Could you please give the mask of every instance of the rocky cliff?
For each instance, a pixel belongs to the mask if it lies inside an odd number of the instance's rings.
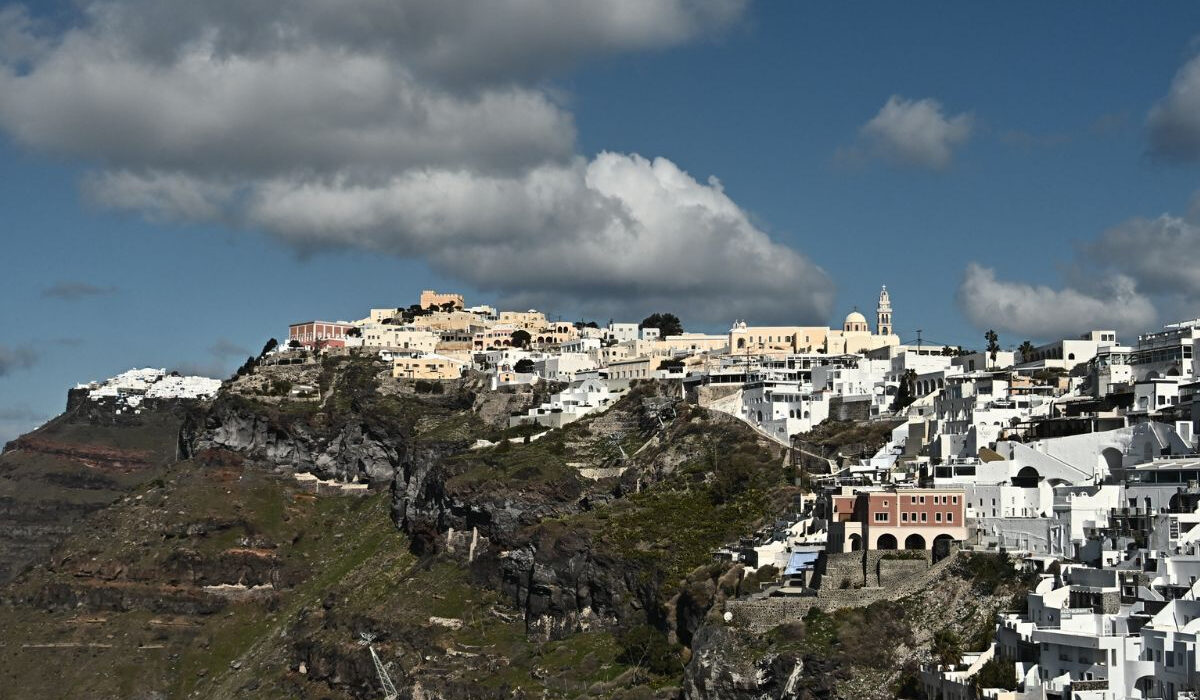
[[[59,544],[21,555],[40,562],[0,590],[0,626],[32,642],[8,653],[0,681],[19,688],[34,688],[48,654],[77,659],[63,675],[60,698],[85,693],[95,697],[375,697],[379,682],[357,637],[369,630],[405,697],[726,697],[777,697],[800,666],[786,650],[750,646],[718,622],[724,601],[740,594],[741,568],[712,563],[712,550],[749,532],[787,507],[796,489],[783,480],[782,453],[735,421],[674,401],[678,387],[639,384],[612,409],[543,436],[505,426],[507,413],[539,399],[534,393],[483,393],[472,378],[423,395],[387,376],[386,367],[365,358],[344,357],[288,371],[320,390],[311,398],[264,394],[277,384],[263,367],[228,387],[211,403],[131,416],[102,416],[90,402],[73,401],[71,414],[97,439],[65,441],[51,430],[20,441],[22,476],[44,485],[63,478],[73,492],[103,491],[77,527],[62,530]],[[312,488],[299,474],[371,489]],[[745,664],[722,651],[740,645],[745,648]]]

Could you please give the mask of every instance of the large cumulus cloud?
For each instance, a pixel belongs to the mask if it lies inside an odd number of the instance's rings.
[[[1094,328],[1116,328],[1130,341],[1138,333],[1154,329],[1158,321],[1200,318],[1200,271],[1187,262],[1193,251],[1200,249],[1200,198],[1194,197],[1186,214],[1130,218],[1079,244],[1073,259],[1066,261],[1064,284],[1059,288],[999,280],[992,269],[976,264],[968,266],[957,296],[966,317],[979,327],[994,326],[1043,340]]]
[[[302,250],[354,247],[427,260],[433,267],[485,291],[539,305],[569,301],[582,311],[634,312],[664,303],[698,320],[726,320],[734,314],[772,321],[824,322],[832,302],[831,281],[818,266],[755,227],[715,180],[698,181],[669,161],[610,152],[589,159],[576,153],[573,118],[547,80],[577,61],[603,53],[667,48],[726,28],[739,19],[745,0],[601,0],[585,3],[526,0],[410,2],[387,0],[210,1],[92,0],[67,29],[48,30],[21,10],[0,12],[0,36],[15,37],[0,58],[0,126],[22,145],[94,164],[83,185],[88,196],[99,204],[143,213],[157,220],[217,221],[231,226],[260,229]]]
[[[1200,55],[1186,63],[1176,74],[1166,96],[1152,107],[1147,118],[1150,152],[1156,157],[1170,161],[1194,161],[1200,158]]]
[[[1044,340],[1073,337],[1088,330],[1101,329],[1116,329],[1127,341],[1130,335],[1149,329],[1158,315],[1151,301],[1137,291],[1135,281],[1118,274],[1095,291],[1083,291],[1072,287],[1054,288],[1049,286],[997,279],[994,270],[972,262],[967,267],[958,292],[958,301],[967,318],[976,326],[1015,334],[1019,338]]]

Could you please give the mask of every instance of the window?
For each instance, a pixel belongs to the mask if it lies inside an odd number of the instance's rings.
[[[908,514],[907,512],[903,512],[902,514],[901,512],[901,522],[907,522],[908,520]]]
[[[927,518],[928,514],[924,512],[920,513],[920,518],[921,522],[927,522]]]
[[[946,521],[949,523],[954,521],[954,516],[953,512],[948,512],[946,515]]]
[[[910,503],[915,504],[917,503],[917,497],[915,496],[911,496],[910,499]]]
[[[958,503],[958,496],[952,496],[951,499],[952,504],[957,505]],[[982,501],[981,504],[982,506]]]
[[[939,512],[935,514],[935,522],[941,522],[942,520],[942,513]]]
[[[886,522],[888,519],[888,514],[883,512],[876,512],[873,519],[877,522]]]
[[[924,497],[923,495],[919,497],[919,501],[922,505],[923,504],[926,502],[925,495]]]

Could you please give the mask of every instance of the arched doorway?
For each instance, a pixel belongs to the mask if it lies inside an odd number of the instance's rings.
[[[904,548],[907,550],[924,550],[926,547],[926,543],[923,536],[914,533],[910,535],[905,539]]]
[[[862,540],[860,535],[856,533],[850,535],[849,540],[850,547],[850,551],[860,551],[862,548]]]
[[[1123,455],[1121,451],[1114,447],[1107,447],[1102,451],[1100,456],[1109,475],[1118,475],[1121,471],[1123,467]]]
[[[949,555],[951,551],[951,547],[954,541],[952,536],[947,534],[941,534],[934,538],[932,550],[934,563],[943,559]]]
[[[1040,476],[1037,470],[1029,465],[1019,470],[1016,476],[1011,479],[1014,486],[1029,488],[1030,487],[1036,487]]]
[[[879,536],[876,543],[876,550],[895,550],[898,548],[897,544],[897,540],[895,536],[891,534],[884,534]]]

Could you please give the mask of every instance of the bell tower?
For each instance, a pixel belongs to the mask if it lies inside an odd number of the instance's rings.
[[[889,335],[893,334],[892,308],[888,291],[885,284],[881,290],[879,297],[877,309],[877,322],[876,331],[878,335]]]

